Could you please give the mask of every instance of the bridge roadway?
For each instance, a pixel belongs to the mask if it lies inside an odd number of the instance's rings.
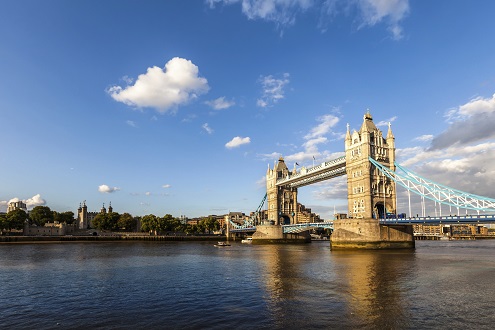
[[[459,216],[426,217],[399,218],[381,219],[378,221],[383,225],[406,224],[425,224],[429,225],[448,224],[486,224],[495,223],[495,215],[461,215]],[[299,233],[314,228],[324,228],[333,230],[333,221],[325,221],[325,222],[293,224],[289,225],[282,225],[283,231],[284,234],[291,233]],[[231,229],[231,232],[256,232],[256,226],[249,226],[251,227]]]
[[[429,216],[425,217],[421,217],[401,218],[380,219],[380,224],[427,224],[431,225],[438,224],[472,224],[476,223],[480,224],[491,223],[495,223],[495,215],[461,215],[457,216],[449,216],[431,217]]]
[[[277,179],[276,186],[288,186],[294,188],[305,186],[336,177],[346,175],[346,164],[345,155],[336,159],[308,168],[302,167],[300,171],[294,174],[290,173],[284,178]]]

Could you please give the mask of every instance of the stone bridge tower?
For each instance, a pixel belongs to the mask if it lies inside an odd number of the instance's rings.
[[[395,140],[389,123],[388,133],[385,139],[383,136],[382,131],[377,128],[373,122],[371,114],[368,111],[364,116],[364,121],[359,131],[354,131],[351,135],[348,125],[345,140],[346,167],[348,188],[348,203],[349,217],[353,218],[376,219],[384,219],[386,213],[396,213],[396,187],[394,181],[385,176],[376,168],[372,165],[368,159],[369,156],[387,167],[395,171]]]
[[[274,221],[274,225],[292,224],[297,223],[297,188],[291,188],[287,186],[282,186],[278,187],[276,183],[278,179],[285,177],[290,173],[284,161],[283,157],[279,157],[278,163],[275,164],[273,169],[268,168],[266,176],[268,215],[268,220]]]

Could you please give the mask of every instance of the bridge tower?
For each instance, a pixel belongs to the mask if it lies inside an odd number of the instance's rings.
[[[289,175],[289,171],[284,161],[283,157],[279,157],[278,163],[275,164],[273,170],[268,166],[266,177],[268,216],[268,220],[274,221],[274,225],[292,224],[297,223],[297,188],[291,188],[287,186],[276,186],[277,179],[283,178]]]
[[[346,166],[348,189],[348,209],[350,218],[379,219],[386,217],[386,213],[396,213],[396,191],[395,182],[382,174],[377,168],[370,163],[369,158],[370,157],[387,167],[395,171],[395,139],[389,123],[387,136],[384,138],[381,130],[378,129],[373,122],[372,116],[368,111],[364,116],[363,123],[359,131],[354,131],[351,135],[348,124],[345,140]]]

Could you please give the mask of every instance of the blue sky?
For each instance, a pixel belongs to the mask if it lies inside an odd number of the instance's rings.
[[[296,161],[302,166],[331,159],[343,154],[346,125],[358,130],[367,108],[384,131],[390,121],[396,138],[398,162],[431,179],[470,192],[495,198],[495,85],[493,1],[319,0],[97,1],[51,1],[5,0],[0,5],[0,102],[2,151],[0,155],[0,211],[13,199],[25,200],[29,206],[46,205],[57,211],[75,211],[84,199],[92,211],[111,201],[115,211],[122,213],[195,216],[240,211],[248,213],[257,207],[265,193],[264,180],[267,167],[283,155],[291,169]],[[335,211],[347,212],[345,178],[299,189],[299,201],[328,220]]]

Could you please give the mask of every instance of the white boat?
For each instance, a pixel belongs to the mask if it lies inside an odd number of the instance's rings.
[[[241,243],[251,244],[252,242],[252,237],[248,237],[245,239],[241,240]]]
[[[218,247],[224,247],[229,246],[231,245],[226,242],[216,242],[218,243],[213,246]]]

